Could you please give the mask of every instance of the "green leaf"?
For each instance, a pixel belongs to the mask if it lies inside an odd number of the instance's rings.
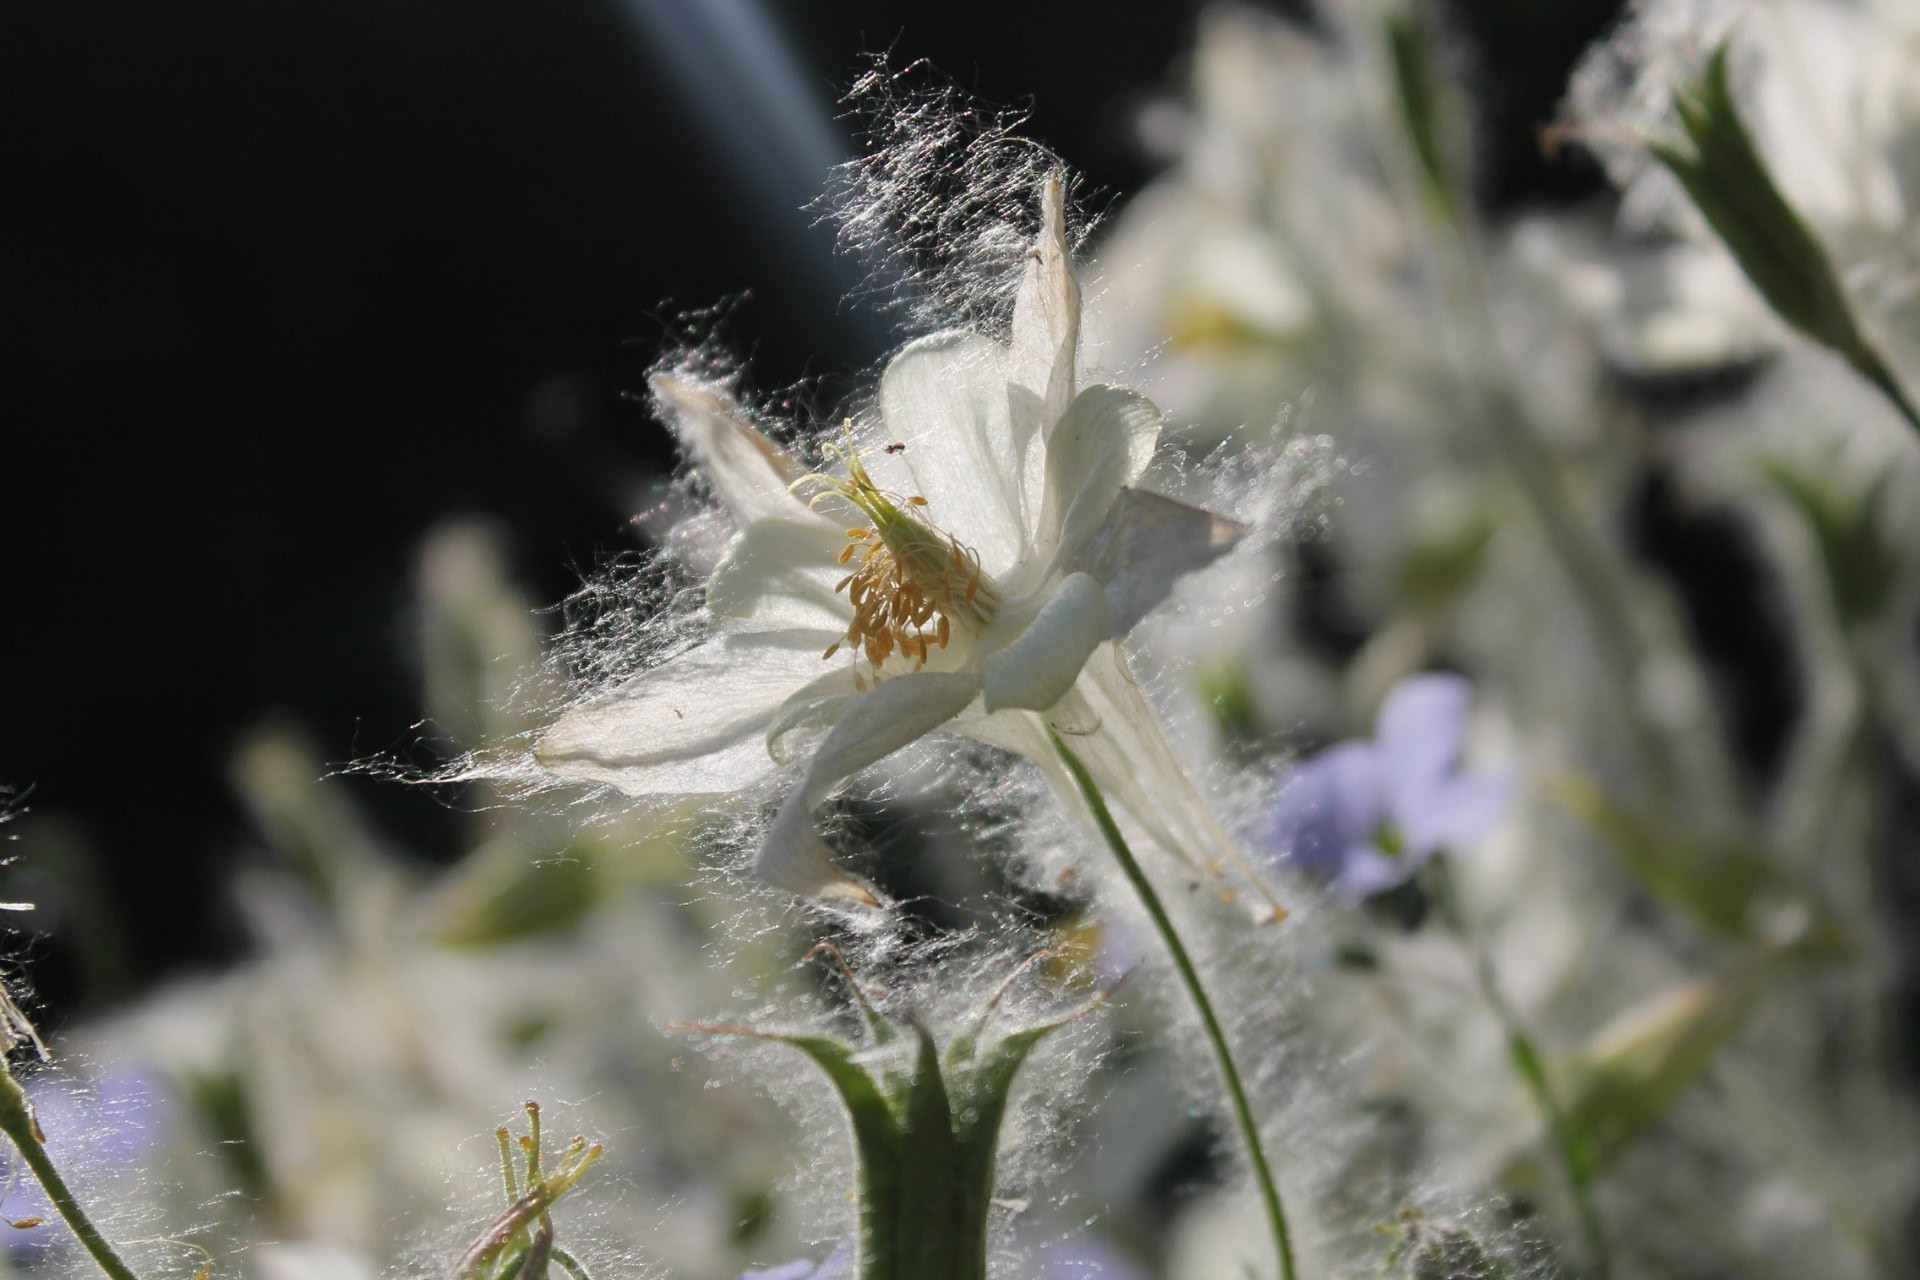
[[[1566,1065],[1562,1093],[1566,1098],[1569,1124],[1580,1137],[1592,1173],[1605,1168],[1662,1119],[1744,1024],[1753,1004],[1753,984],[1746,979],[1708,979],[1676,987],[1633,1009],[1602,1030]]]
[[[1705,934],[1722,942],[1757,949],[1773,959],[1818,967],[1847,960],[1856,950],[1851,933],[1815,889],[1791,871],[1770,847],[1755,840],[1693,831],[1679,821],[1639,812],[1614,803],[1600,789],[1582,780],[1566,780],[1561,791],[1570,805],[1604,840],[1651,896],[1692,919]]]
[[[1835,612],[1843,624],[1854,625],[1872,620],[1882,612],[1904,568],[1904,556],[1882,535],[1881,510],[1893,473],[1881,470],[1860,487],[1849,486],[1834,474],[1813,474],[1785,459],[1765,458],[1758,464],[1765,479],[1797,510],[1813,536]]]
[[[1843,357],[1858,373],[1885,393],[1918,430],[1920,417],[1858,323],[1849,298],[1825,250],[1776,185],[1739,112],[1730,88],[1727,45],[1722,44],[1710,57],[1702,75],[1688,91],[1675,94],[1673,106],[1691,147],[1655,142],[1647,150],[1674,174],[1698,209],[1764,299],[1786,322]]]
[[[1402,127],[1429,194],[1442,209],[1457,212],[1460,187],[1459,104],[1433,58],[1434,34],[1414,3],[1385,18],[1385,38]]]

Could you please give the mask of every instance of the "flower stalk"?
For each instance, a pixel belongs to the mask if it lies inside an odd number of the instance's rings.
[[[1077,756],[1056,733],[1051,736],[1054,747],[1092,813],[1100,833],[1150,917],[1198,1013],[1229,1096],[1236,1124],[1241,1132],[1273,1240],[1282,1280],[1296,1280],[1297,1273],[1288,1221],[1254,1112],[1232,1049],[1200,976],[1162,901],[1122,835],[1098,785]]]
[[[139,1280],[79,1205],[45,1149],[45,1138],[34,1116],[31,1104],[4,1060],[0,1058],[0,1130],[11,1141],[41,1185],[54,1208],[101,1270],[114,1280]]]
[[[1557,1097],[1548,1078],[1542,1053],[1500,984],[1492,959],[1483,941],[1474,934],[1462,910],[1444,859],[1431,866],[1429,883],[1441,915],[1472,956],[1477,984],[1488,1008],[1501,1028],[1514,1069],[1538,1108],[1557,1160],[1561,1164],[1580,1223],[1589,1259],[1592,1280],[1608,1280],[1612,1261],[1608,1238],[1592,1192],[1593,1162],[1589,1146]]]

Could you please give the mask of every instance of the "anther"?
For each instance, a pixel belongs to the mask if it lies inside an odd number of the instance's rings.
[[[851,559],[857,548],[857,544],[850,541],[838,556],[838,563],[844,565]]]

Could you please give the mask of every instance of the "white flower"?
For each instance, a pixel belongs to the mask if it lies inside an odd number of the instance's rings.
[[[1042,191],[1043,226],[1017,295],[1010,346],[971,332],[943,332],[908,345],[883,372],[875,418],[849,427],[825,469],[808,473],[757,429],[722,387],[662,374],[652,384],[666,415],[738,527],[706,590],[714,637],[563,714],[536,743],[536,757],[552,774],[641,796],[742,790],[812,748],[799,783],[781,806],[756,860],[758,875],[795,893],[873,903],[872,891],[832,865],[812,814],[841,781],[934,730],[944,729],[1033,758],[1071,804],[1080,802],[1050,743],[1049,729],[1068,735],[1105,792],[1166,848],[1209,868],[1238,855],[1186,778],[1115,642],[1166,596],[1177,578],[1227,552],[1246,531],[1239,523],[1130,487],[1154,455],[1162,415],[1141,395],[1109,385],[1077,385],[1080,300],[1067,248],[1059,181],[1049,178]]]

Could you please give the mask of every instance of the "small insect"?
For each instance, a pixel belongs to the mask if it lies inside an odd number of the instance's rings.
[[[907,448],[906,442],[893,442],[884,446],[883,452],[890,455],[897,455],[905,452]]]

